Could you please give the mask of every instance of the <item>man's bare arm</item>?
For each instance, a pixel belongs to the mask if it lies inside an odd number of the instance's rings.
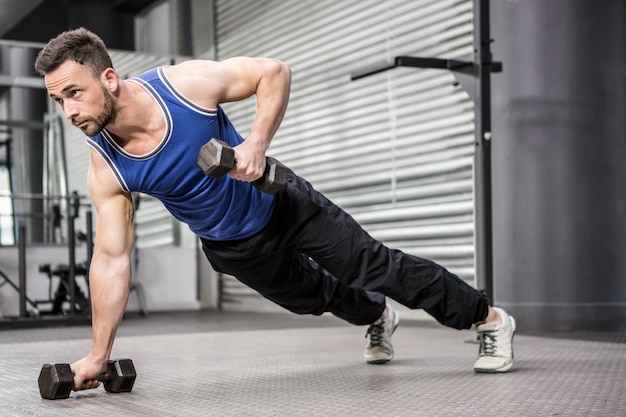
[[[265,153],[282,121],[288,105],[291,82],[291,69],[284,63],[275,59],[261,58],[235,57],[220,62],[196,60],[184,62],[168,69],[167,73],[178,90],[191,101],[206,108],[215,108],[221,103],[243,100],[252,96],[256,96],[256,115],[249,134],[244,143],[235,148],[237,163],[236,169],[230,172],[233,178],[245,181],[253,181],[261,176],[265,167]]]
[[[91,163],[88,176],[89,191],[96,210],[97,226],[95,237],[94,251],[89,274],[92,311],[92,351],[87,357],[73,364],[72,368],[75,374],[75,389],[86,389],[96,387],[100,384],[92,379],[105,369],[105,365],[110,356],[116,333],[126,308],[131,280],[131,271],[130,256],[134,240],[134,234],[132,225],[134,212],[132,201],[129,195],[121,190],[112,173],[101,157],[91,150]]]

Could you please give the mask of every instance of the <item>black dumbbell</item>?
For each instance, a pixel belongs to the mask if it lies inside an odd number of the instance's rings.
[[[199,152],[197,166],[208,176],[214,178],[220,178],[227,174],[236,164],[234,149],[225,142],[214,138],[202,146]],[[262,177],[254,181],[253,184],[259,191],[270,194],[275,193],[285,186],[286,178],[286,167],[274,158],[266,157],[266,166],[265,171]]]
[[[51,400],[68,398],[74,381],[74,377],[69,364],[44,364],[41,370],[38,380],[39,389],[42,398]],[[132,360],[128,359],[121,359],[117,360],[109,360],[107,364],[107,371],[99,375],[96,379],[104,383],[105,390],[112,393],[131,392],[136,376],[136,372]]]

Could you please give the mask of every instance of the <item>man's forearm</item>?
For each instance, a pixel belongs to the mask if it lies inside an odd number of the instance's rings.
[[[117,330],[124,314],[128,299],[131,278],[130,265],[129,261],[118,262],[117,267],[110,264],[102,265],[97,260],[91,264],[90,281],[90,288],[92,311],[92,328],[93,336],[91,356],[95,359],[104,362],[109,359]],[[113,271],[108,273],[103,273],[99,271]]]

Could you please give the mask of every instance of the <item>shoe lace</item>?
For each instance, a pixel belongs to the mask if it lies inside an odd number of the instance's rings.
[[[378,324],[371,324],[368,329],[366,333],[365,338],[370,338],[370,346],[374,347],[381,346],[383,341],[384,327],[385,322],[383,320]]]
[[[479,356],[495,356],[497,348],[497,332],[498,331],[494,330],[480,332],[477,336],[477,339],[480,345],[479,350]]]

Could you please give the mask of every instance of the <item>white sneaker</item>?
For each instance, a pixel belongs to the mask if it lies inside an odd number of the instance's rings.
[[[393,347],[391,341],[392,336],[399,323],[399,315],[391,306],[387,305],[388,315],[387,320],[380,319],[369,326],[365,336],[367,339],[369,336],[369,342],[365,350],[364,356],[368,364],[383,364],[392,360],[394,355]]]
[[[478,360],[474,363],[474,371],[478,373],[501,373],[509,371],[513,365],[513,347],[512,343],[514,334],[516,327],[516,323],[513,317],[508,315],[503,309],[494,307],[502,319],[502,324],[490,323],[477,326],[477,339],[480,343]]]

